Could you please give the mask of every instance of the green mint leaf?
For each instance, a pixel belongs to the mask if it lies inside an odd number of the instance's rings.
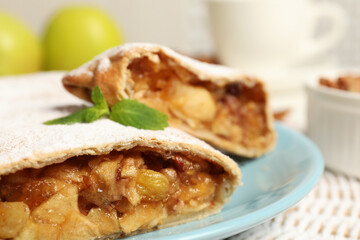
[[[59,118],[45,122],[44,124],[48,125],[61,124],[72,124],[80,122],[81,123],[89,123],[94,121],[104,116],[109,114],[109,110],[102,109],[97,107],[89,107],[73,113],[65,117]]]
[[[141,129],[158,130],[162,130],[168,126],[168,116],[155,109],[149,107],[135,100],[125,99],[116,104],[111,108],[110,119],[119,123],[126,126],[132,126]]]
[[[43,124],[49,125],[62,124],[72,124],[80,122],[83,123],[89,123],[94,121],[106,115],[109,115],[109,109],[106,100],[98,86],[96,86],[92,91],[91,98],[95,105],[96,106],[86,108],[75,112],[65,117],[60,118],[48,121]]]
[[[99,87],[100,86],[95,86],[97,87],[93,88],[91,95],[91,99],[94,103],[96,107],[98,107],[102,109],[108,109],[108,105],[104,96]]]
[[[92,91],[91,96],[91,100],[94,102],[95,106],[86,108],[73,113],[67,116],[45,122],[46,125],[63,124],[72,124],[80,122],[83,123],[90,123],[102,117],[110,115],[110,119],[126,126],[132,126],[140,129],[161,130],[168,126],[168,116],[155,109],[149,107],[135,100],[124,99],[113,106],[110,113],[108,105],[104,96],[97,85]]]

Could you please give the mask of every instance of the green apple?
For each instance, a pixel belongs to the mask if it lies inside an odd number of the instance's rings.
[[[5,75],[27,73],[41,70],[42,64],[42,50],[40,42],[33,33],[29,30],[27,26],[14,17],[4,12],[0,12],[0,75]]]
[[[76,6],[78,7],[68,7],[63,9],[56,13],[54,17],[49,22],[44,34],[45,62],[45,68],[49,70],[71,70],[90,60],[95,56],[107,49],[120,44],[124,43],[123,35],[112,19],[108,15],[96,8],[92,7]]]

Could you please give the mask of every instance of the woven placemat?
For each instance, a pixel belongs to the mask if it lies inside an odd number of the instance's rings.
[[[312,239],[327,240],[347,240],[360,239],[360,180],[336,173],[326,171],[317,185],[306,197],[295,206],[271,220],[230,238],[229,240],[271,240],[275,239],[288,240]]]

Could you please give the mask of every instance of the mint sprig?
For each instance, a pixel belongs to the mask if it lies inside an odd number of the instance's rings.
[[[162,130],[168,126],[168,116],[157,110],[149,107],[135,100],[124,99],[113,106],[110,113],[106,100],[99,87],[97,86],[92,90],[91,99],[94,103],[94,106],[77,111],[67,116],[45,122],[46,125],[64,124],[85,123],[89,123],[106,116],[110,117],[110,119],[126,126],[132,126],[139,129]]]
[[[111,108],[110,119],[119,123],[126,126],[135,126],[140,129],[161,130],[168,126],[168,116],[155,109],[149,107],[135,100],[128,99],[124,99],[116,104]]]
[[[93,107],[89,107],[75,112],[71,114],[68,116],[48,121],[43,124],[49,125],[60,124],[72,124],[80,122],[85,123],[89,123],[94,121],[106,115],[109,115],[109,109],[106,100],[98,86],[96,86],[92,91],[91,95],[91,99],[94,103],[95,105]]]

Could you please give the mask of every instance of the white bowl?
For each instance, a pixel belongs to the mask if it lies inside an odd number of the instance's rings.
[[[308,98],[307,109],[307,132],[310,138],[316,143],[323,153],[325,164],[330,169],[348,174],[360,178],[360,94],[326,87],[318,85],[318,81],[307,82],[306,89]]]

